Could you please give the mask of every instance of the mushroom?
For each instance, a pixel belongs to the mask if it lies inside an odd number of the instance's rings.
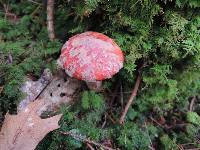
[[[63,46],[61,50],[61,54],[58,60],[58,63],[60,67],[64,69],[67,74],[71,77],[77,78],[77,79],[86,81],[87,84],[90,89],[98,91],[100,89],[102,82],[102,80],[110,78],[120,70],[123,66],[124,57],[122,52],[120,48],[112,39],[105,35],[101,33],[89,31],[79,34],[78,34],[70,38]]]

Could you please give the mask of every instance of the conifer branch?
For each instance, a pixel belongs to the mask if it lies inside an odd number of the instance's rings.
[[[139,74],[136,81],[134,88],[132,91],[132,92],[127,104],[126,105],[124,111],[123,111],[119,121],[120,124],[123,124],[124,122],[125,117],[128,111],[128,110],[132,103],[137,94],[138,89],[141,81],[141,77],[140,74]]]
[[[49,39],[52,41],[55,39],[54,24],[54,2],[55,4],[54,0],[48,0],[47,3],[47,27]]]

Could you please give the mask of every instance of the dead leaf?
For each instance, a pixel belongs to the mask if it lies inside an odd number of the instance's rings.
[[[0,149],[3,150],[34,150],[35,148],[38,144],[45,136],[47,134],[51,131],[55,130],[55,129],[59,128],[58,122],[60,119],[62,115],[57,115],[50,118],[45,119],[41,119],[37,113],[40,108],[44,105],[44,101],[43,99],[39,99],[35,101],[30,103],[24,110],[15,115],[6,114],[5,118],[0,134]]]

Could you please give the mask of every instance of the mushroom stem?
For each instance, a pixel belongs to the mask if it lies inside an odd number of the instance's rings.
[[[102,89],[102,81],[95,81],[93,82],[86,82],[87,85],[90,90],[99,91]]]

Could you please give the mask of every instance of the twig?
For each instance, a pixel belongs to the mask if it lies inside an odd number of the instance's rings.
[[[74,138],[87,143],[95,145],[99,147],[101,147],[106,150],[117,150],[112,148],[111,148],[96,142],[88,139],[86,138],[84,138],[76,134],[75,134],[68,132],[61,132],[63,131],[59,132],[62,133],[64,135],[68,135],[72,137],[74,137]]]
[[[155,148],[151,146],[148,146],[150,150],[155,150]]]
[[[5,4],[3,4],[4,10],[5,13],[4,18],[7,19],[7,15],[11,14],[9,12],[9,6]]]
[[[4,77],[6,74],[4,73],[0,73],[0,78]]]
[[[40,9],[41,5],[38,5],[34,11],[32,12],[30,16],[32,16],[33,17],[39,9]]]
[[[194,96],[191,101],[189,108],[189,111],[193,111],[193,108],[196,97]]]
[[[14,63],[13,62],[13,58],[10,52],[8,55],[7,63],[10,64]]]
[[[110,102],[110,106],[112,106],[115,100],[118,95],[117,93],[120,85],[118,82],[113,92],[111,101]]]
[[[150,115],[150,119],[158,125],[164,129],[169,130],[169,129],[182,128],[186,126],[187,124],[186,123],[178,124],[177,124],[173,126],[169,126],[160,124],[159,122],[152,117]]]
[[[0,94],[1,94],[3,90],[3,86],[0,86]]]
[[[141,78],[140,73],[138,76],[133,90],[127,104],[126,105],[124,111],[123,111],[121,116],[120,119],[119,123],[122,124],[124,123],[124,120],[129,108],[131,105],[133,101],[133,100],[137,94],[138,89],[141,81]]]
[[[105,119],[101,127],[102,128],[104,128],[106,124],[107,116],[105,113],[104,118]]]
[[[106,111],[106,113],[105,113],[114,125],[116,122]]]
[[[92,147],[93,146],[88,143],[86,143],[86,144],[90,150],[96,150]]]
[[[28,0],[28,1],[38,5],[42,5],[42,4],[32,0]]]
[[[52,41],[55,39],[54,24],[54,0],[48,0],[47,3],[47,27],[49,39]]]
[[[120,100],[122,108],[123,108],[124,104],[123,89],[122,85],[121,83],[120,90]]]
[[[7,19],[13,23],[16,23],[19,19],[16,14],[9,12],[9,4],[5,4],[1,2],[3,6],[4,10],[4,12],[0,12],[4,14],[4,18]]]
[[[152,117],[149,118],[158,125],[163,128],[166,128],[164,126],[157,121]]]
[[[197,143],[184,143],[186,144],[181,144],[182,146],[191,145],[195,145]]]
[[[184,150],[182,146],[178,144],[175,143],[179,150]]]

